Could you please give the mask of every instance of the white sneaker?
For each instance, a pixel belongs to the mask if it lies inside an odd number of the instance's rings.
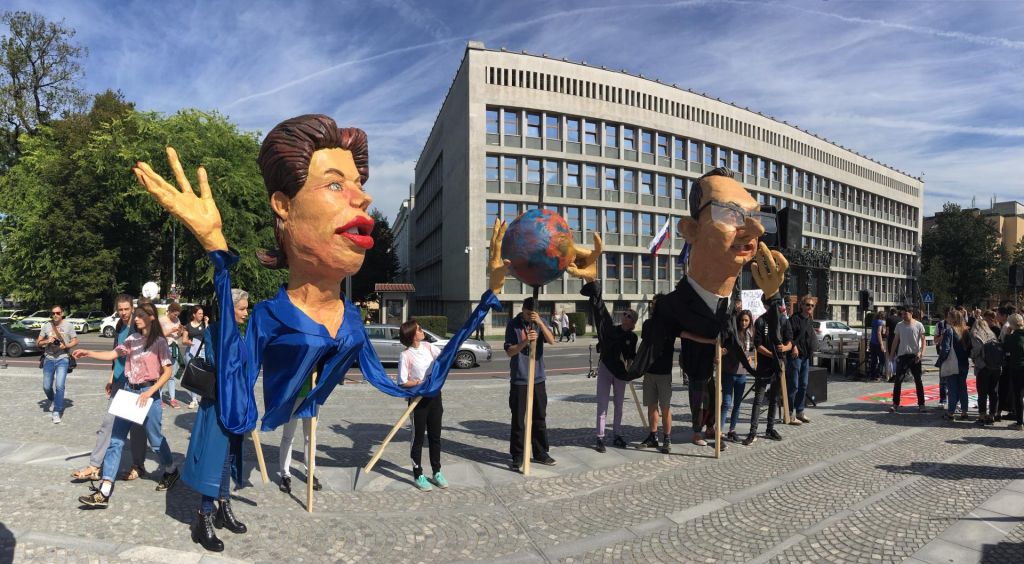
[[[60,412],[54,411],[52,414],[52,423],[57,424],[61,423],[61,417],[59,413]]]
[[[191,409],[195,409],[198,407],[198,403],[196,400],[192,400],[188,405],[188,408]]]

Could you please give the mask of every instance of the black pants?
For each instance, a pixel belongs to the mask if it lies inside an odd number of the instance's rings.
[[[510,452],[514,463],[521,463],[524,455],[524,442],[527,401],[527,384],[519,385],[513,384],[510,386],[509,403],[511,414]],[[547,399],[545,382],[536,382],[534,388],[531,443],[532,447],[531,455],[533,459],[543,460],[548,458],[549,447],[546,426],[546,413]]]
[[[878,379],[883,377],[883,372],[885,361],[885,357],[880,344],[871,344],[869,354],[869,366],[867,374],[867,378],[873,378]]]
[[[1011,402],[1014,412],[1016,424],[1024,424],[1024,368],[1013,368],[1005,370],[1008,372],[1012,397]]]
[[[997,417],[1002,411],[1013,412],[1015,406],[1014,401],[1012,381],[1009,369],[1004,365],[999,376],[998,390],[998,394],[1001,401],[998,405],[998,409],[994,410],[994,413]]]
[[[978,406],[980,415],[987,415],[989,407],[991,410],[991,414],[994,415],[998,413],[999,399],[998,386],[999,382],[1000,372],[999,368],[994,369],[986,367],[976,371],[976,387],[978,398]]]
[[[915,383],[918,402],[918,406],[924,406],[925,402],[922,378],[922,365],[920,360],[913,354],[908,354],[897,357],[896,372],[894,376],[893,399],[893,406],[900,407],[900,398],[903,381],[909,371],[913,376]]]
[[[412,414],[414,427],[412,444],[410,453],[413,463],[414,478],[418,478],[422,474],[421,457],[424,435],[426,434],[428,441],[429,457],[433,475],[441,470],[441,434],[443,409],[442,398],[439,393],[436,397],[422,397]]]
[[[760,408],[765,403],[767,387],[767,420],[766,431],[770,431],[774,428],[776,408],[780,395],[780,387],[778,371],[773,371],[769,376],[756,376],[754,380],[754,396],[752,406],[752,412],[749,433],[751,435],[757,435],[760,414]]]

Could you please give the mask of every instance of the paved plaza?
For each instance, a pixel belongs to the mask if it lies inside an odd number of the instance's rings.
[[[277,491],[278,431],[261,436],[272,482],[262,485],[250,441],[245,448],[251,485],[235,492],[234,507],[250,532],[239,537],[221,529],[226,551],[214,556],[190,541],[188,524],[199,497],[181,482],[166,494],[154,492],[154,458],[146,464],[151,476],[134,482],[119,482],[108,510],[81,510],[75,498],[88,492],[87,485],[70,483],[70,472],[85,465],[106,400],[101,389],[105,373],[79,370],[68,379],[69,407],[61,424],[55,426],[42,408],[39,370],[13,366],[0,373],[0,560],[22,562],[321,562],[449,562],[479,560],[498,562],[1014,562],[1024,562],[1024,432],[942,421],[936,412],[889,415],[883,405],[858,398],[892,389],[888,385],[832,379],[828,402],[807,411],[813,422],[797,427],[780,425],[781,443],[762,439],[750,447],[731,445],[717,461],[712,448],[689,445],[684,425],[678,425],[672,454],[610,448],[604,455],[594,451],[594,381],[580,374],[560,374],[548,380],[548,423],[557,467],[534,466],[530,478],[509,471],[507,381],[500,378],[450,381],[444,391],[443,466],[452,488],[423,493],[413,488],[408,458],[409,430],[402,429],[372,474],[358,472],[406,406],[363,383],[350,383],[337,390],[320,414],[316,469],[326,488],[315,496],[315,513],[306,513],[304,475],[295,471],[292,496]],[[177,458],[185,451],[194,411],[183,409],[164,411],[164,428]],[[623,420],[626,437],[634,444],[645,436],[628,391]],[[686,391],[677,379],[672,405],[678,423],[687,418]],[[925,376],[932,385],[938,381],[933,371]],[[296,458],[302,459],[298,433]]]

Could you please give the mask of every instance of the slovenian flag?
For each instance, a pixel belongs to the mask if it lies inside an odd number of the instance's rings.
[[[652,240],[648,248],[648,252],[651,254],[656,254],[667,238],[670,229],[671,217],[667,218],[665,223]]]

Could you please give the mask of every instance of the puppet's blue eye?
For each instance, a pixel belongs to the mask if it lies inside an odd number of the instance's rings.
[[[329,190],[330,189],[336,191],[341,191],[343,188],[342,184],[337,182],[333,182],[328,185]]]

